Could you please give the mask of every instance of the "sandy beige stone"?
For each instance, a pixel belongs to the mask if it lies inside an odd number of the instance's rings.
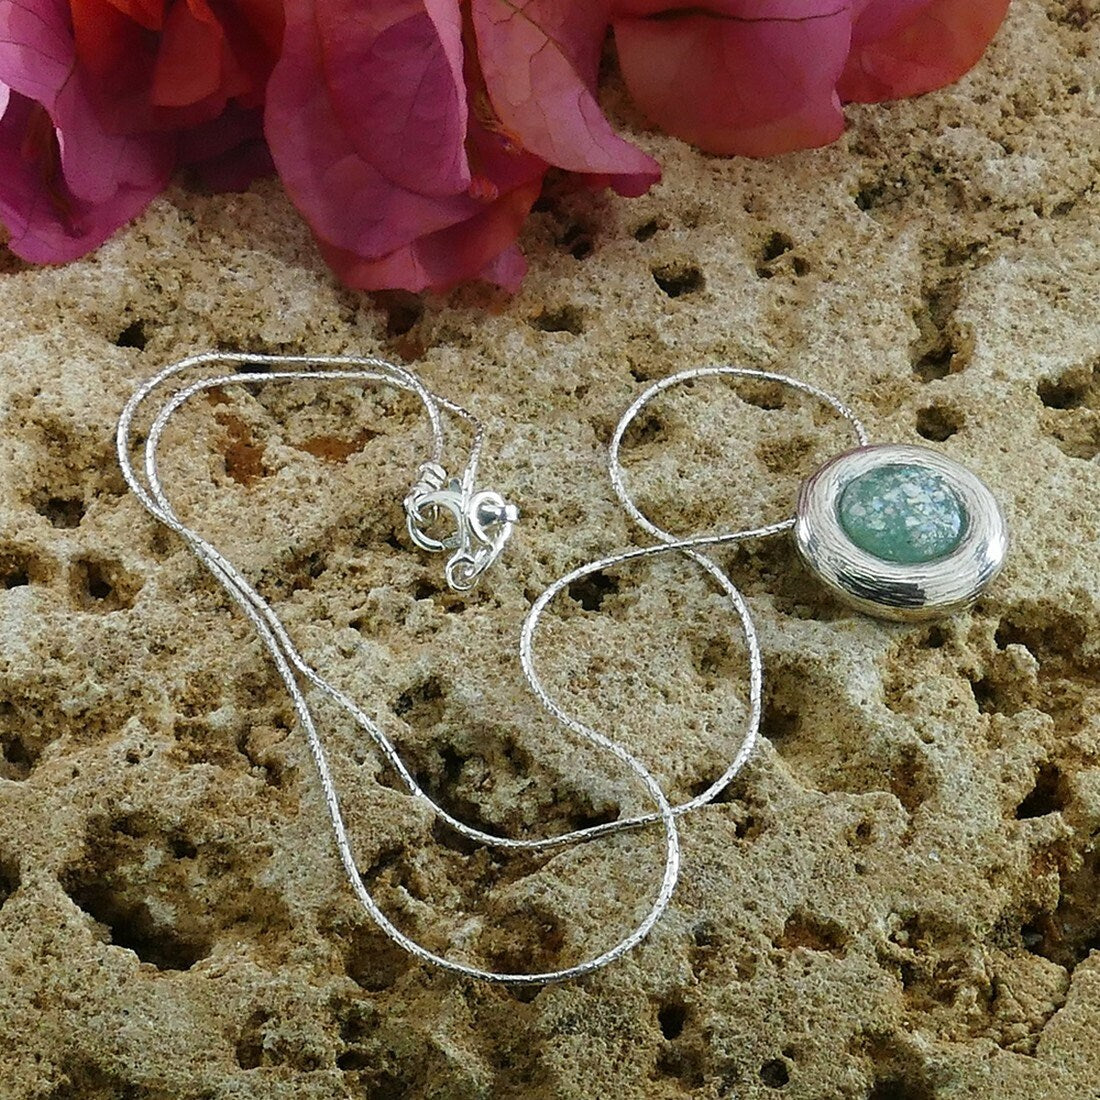
[[[516,298],[474,287],[445,298],[365,297],[337,289],[277,185],[217,198],[173,190],[138,223],[84,262],[45,271],[0,259],[0,1094],[20,1100],[326,1100],[343,1097],[892,1100],[1096,1100],[1100,1067],[1100,201],[1097,195],[1100,20],[1090,3],[1018,0],[984,62],[958,86],[912,101],[849,109],[850,131],[833,147],[761,163],[708,158],[649,132],[613,92],[618,118],[666,164],[665,182],[638,201],[549,190],[523,237],[532,271]],[[758,622],[767,668],[764,744],[721,802],[684,823],[685,871],[670,911],[643,947],[590,980],[519,994],[415,966],[376,932],[342,876],[307,747],[278,681],[246,623],[184,549],[128,496],[113,457],[113,424],[130,390],[157,367],[202,348],[383,353],[413,362],[432,386],[466,403],[491,425],[483,475],[525,511],[513,545],[484,587],[465,600],[443,590],[441,562],[407,548],[399,504],[423,451],[424,431],[411,400],[349,387],[250,394],[194,403],[169,433],[164,473],[180,508],[259,584],[306,653],[387,726],[435,793],[466,818],[515,833],[565,828],[642,806],[632,785],[549,723],[526,691],[513,650],[528,602],[562,570],[638,540],[605,478],[606,443],[619,413],[647,381],[696,363],[725,361],[792,371],[851,400],[878,439],[928,443],[972,465],[1003,500],[1015,539],[1008,570],[972,612],[932,626],[878,624],[838,606],[804,573],[781,538],[723,553]],[[658,836],[624,836],[538,860],[504,859],[455,841],[412,804],[365,740],[322,704],[319,709],[361,868],[401,927],[485,965],[558,967],[612,943],[644,910],[661,860]],[[746,712],[744,650],[723,599],[686,561],[629,566],[558,601],[539,653],[540,669],[577,715],[636,749],[678,799],[697,791],[734,750]],[[761,410],[718,381],[661,400],[630,437],[629,478],[656,519],[685,534],[788,514],[798,479],[844,440],[837,426],[798,398]]]

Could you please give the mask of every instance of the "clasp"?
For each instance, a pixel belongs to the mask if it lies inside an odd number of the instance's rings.
[[[448,477],[441,464],[429,462],[420,466],[418,479],[404,500],[409,535],[416,545],[431,552],[453,551],[446,567],[447,583],[453,590],[463,592],[471,589],[483,573],[501,554],[519,517],[519,510],[496,492],[484,490],[465,495],[460,480]],[[450,516],[455,528],[447,534],[439,530]]]

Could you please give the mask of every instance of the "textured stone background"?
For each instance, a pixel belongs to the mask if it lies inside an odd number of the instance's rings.
[[[1100,1097],[1100,381],[1099,12],[1092,0],[1018,0],[984,63],[957,87],[913,101],[849,110],[850,131],[835,147],[764,163],[706,158],[654,134],[636,136],[666,164],[665,183],[640,201],[549,192],[524,237],[532,274],[516,299],[474,288],[444,299],[366,298],[336,289],[276,185],[215,199],[176,189],[94,258],[59,270],[32,270],[0,254],[0,1094],[15,1098],[717,1098],[920,1100]],[[723,555],[750,596],[767,660],[766,742],[723,801],[684,823],[685,871],[671,911],[641,950],[589,980],[520,994],[414,966],[375,932],[342,878],[307,749],[282,690],[248,627],[173,536],[158,529],[125,491],[111,451],[115,416],[137,380],[186,353],[217,346],[300,352],[376,351],[408,361],[491,423],[485,478],[524,507],[523,527],[489,583],[467,600],[442,591],[441,561],[407,549],[399,505],[425,438],[411,401],[391,394],[307,389],[196,402],[169,437],[166,475],[182,509],[260,584],[307,653],[387,725],[435,792],[464,816],[515,832],[567,827],[637,806],[636,791],[544,720],[523,686],[513,648],[528,601],[564,569],[638,540],[607,485],[604,448],[618,414],[647,381],[697,362],[728,361],[789,370],[850,398],[879,439],[925,441],[973,465],[1000,494],[1016,536],[1010,567],[973,613],[933,626],[887,626],[843,610],[804,575],[783,539]],[[360,866],[400,925],[442,948],[457,934],[469,958],[503,967],[560,966],[613,942],[648,901],[661,853],[652,832],[535,860],[502,859],[455,842],[404,796],[362,738],[321,708]],[[582,715],[635,748],[679,799],[698,789],[736,747],[745,691],[744,653],[722,599],[685,561],[627,567],[558,601],[540,653],[547,679]],[[763,410],[715,381],[658,404],[631,438],[630,475],[653,514],[684,533],[789,513],[797,479],[841,442],[838,428],[797,398]]]

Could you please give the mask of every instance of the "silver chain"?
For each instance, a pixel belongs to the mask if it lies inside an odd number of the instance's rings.
[[[130,488],[153,516],[178,534],[248,618],[270,655],[292,701],[317,768],[337,846],[348,880],[365,910],[386,935],[416,958],[464,975],[502,984],[546,983],[579,977],[620,958],[645,938],[667,908],[679,875],[680,849],[676,818],[709,803],[729,784],[751,754],[759,733],[763,676],[761,652],[752,618],[739,590],[702,548],[788,530],[794,520],[734,532],[679,538],[657,526],[638,509],[625,486],[619,456],[625,430],[645,405],[666,388],[697,378],[723,374],[783,383],[823,400],[851,424],[862,446],[867,434],[850,410],[832,395],[784,375],[735,367],[701,367],[662,379],[637,398],[618,423],[611,445],[610,472],[613,486],[626,511],[659,543],[620,552],[582,566],[555,580],[533,603],[520,630],[519,656],[524,675],[538,700],[555,719],[583,740],[612,755],[634,775],[656,807],[656,811],[547,837],[517,839],[486,832],[458,819],[432,799],[407,768],[390,738],[357,704],[313,668],[300,654],[272,607],[213,545],[180,520],[169,502],[159,475],[158,451],[170,417],[192,397],[213,388],[242,383],[303,382],[384,383],[417,395],[432,426],[430,451],[405,502],[410,538],[424,549],[454,552],[446,571],[450,586],[467,591],[503,550],[519,513],[498,494],[476,488],[476,476],[485,430],[478,419],[462,407],[430,391],[409,369],[373,357],[260,355],[216,352],[198,355],[166,367],[139,387],[120,414],[116,439],[119,464]],[[383,913],[364,883],[356,865],[327,758],[300,677],[327,696],[369,735],[411,794],[454,831],[478,843],[511,850],[544,850],[660,822],[664,830],[665,860],[659,888],[644,918],[611,948],[576,965],[541,973],[505,973],[484,969],[434,953],[399,930]],[[535,669],[534,640],[543,612],[558,594],[578,580],[620,564],[677,550],[704,569],[729,599],[745,634],[749,667],[749,713],[740,747],[723,774],[692,800],[672,806],[649,770],[621,744],[567,714],[545,688]],[[143,477],[136,472],[131,456],[135,416],[154,391],[187,370],[216,363],[247,368],[202,379],[178,390],[157,410],[144,445]],[[443,467],[443,411],[464,420],[474,431],[462,477],[449,480]],[[448,515],[456,527],[452,536],[440,539],[428,530]]]

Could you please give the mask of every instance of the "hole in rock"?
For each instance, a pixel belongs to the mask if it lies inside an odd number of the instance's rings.
[[[997,713],[1001,708],[998,706],[1000,691],[996,681],[989,677],[982,677],[970,682],[972,693],[980,713]]]
[[[113,592],[113,587],[103,574],[98,565],[92,563],[88,565],[87,573],[86,590],[91,598],[97,600],[106,600]]]
[[[788,737],[798,729],[799,721],[798,715],[796,710],[785,708],[776,698],[769,698],[765,702],[760,728],[761,733],[771,741],[777,743]]]
[[[673,1002],[662,1006],[658,1013],[658,1023],[663,1036],[667,1040],[675,1040],[682,1034],[687,1014],[687,1010],[683,1004]]]
[[[1024,944],[1033,954],[1043,956],[1070,972],[1094,950],[1100,950],[1100,847],[1085,850],[1080,866],[1061,874],[1059,903],[1053,913],[1042,912],[1020,930]]]
[[[756,380],[739,380],[736,393],[741,401],[756,408],[766,411],[775,411],[785,409],[787,394],[784,387],[779,383]]]
[[[174,1100],[170,1093],[162,1089],[149,1087],[125,1079],[112,1070],[102,1067],[82,1057],[68,1056],[60,1063],[60,1082],[47,1093],[41,1093],[45,1100]],[[195,1100],[209,1100],[210,1093],[194,1093]]]
[[[442,589],[436,584],[429,580],[421,579],[415,583],[413,590],[413,596],[415,600],[419,601],[431,599],[441,593]]]
[[[252,1014],[246,1023],[235,1046],[235,1055],[238,1065],[243,1069],[253,1069],[260,1066],[264,1061],[263,1026],[271,1017],[266,1011],[258,1010]]]
[[[127,574],[118,563],[89,558],[73,561],[71,586],[75,603],[81,609],[106,613],[130,608],[141,585]]]
[[[941,405],[935,405],[919,410],[916,420],[916,432],[924,439],[937,442],[944,442],[958,432],[963,427],[964,417],[960,412]]]
[[[705,1075],[702,1051],[696,1047],[687,1048],[681,1045],[664,1048],[658,1057],[656,1067],[658,1073],[671,1077],[681,1082],[680,1089],[687,1089],[693,1092],[703,1086]]]
[[[708,949],[721,946],[724,941],[714,923],[708,920],[703,920],[694,927],[692,933],[693,943],[697,948]]]
[[[1066,5],[1061,14],[1055,16],[1058,22],[1075,30],[1084,30],[1097,18],[1097,14],[1088,0],[1074,0]]]
[[[588,257],[594,250],[592,229],[580,223],[573,223],[565,228],[558,240],[559,245],[576,260],[582,260]]]
[[[357,928],[351,935],[344,957],[344,968],[350,979],[369,993],[380,993],[395,985],[398,980],[412,966],[412,956],[373,926]]]
[[[0,905],[1,907],[18,888],[21,881],[18,864],[13,859],[3,856],[0,860]]]
[[[373,1064],[373,1059],[366,1051],[348,1050],[341,1053],[336,1060],[337,1067],[344,1072],[350,1072],[370,1068]]]
[[[1045,762],[1040,768],[1034,787],[1016,809],[1016,819],[1028,819],[1044,816],[1063,810],[1066,803],[1063,790],[1063,779],[1060,771],[1056,765]]]
[[[773,261],[792,249],[794,245],[790,237],[776,230],[765,241],[761,254],[761,260],[766,263]]]
[[[922,1083],[912,1082],[896,1076],[892,1076],[885,1078],[877,1079],[867,1095],[867,1100],[934,1100],[935,1095],[929,1086]]]
[[[109,930],[111,941],[116,946],[134,951],[139,959],[163,971],[186,971],[209,953],[211,945],[206,939],[181,935],[154,919],[144,901],[128,899],[112,889],[110,885],[77,881],[63,884],[71,899],[85,912]]]
[[[866,212],[872,209],[880,203],[886,191],[886,185],[876,181],[864,185],[854,196],[855,205],[862,211]]]
[[[656,409],[650,408],[644,408],[630,424],[623,437],[624,447],[627,449],[666,441],[668,437],[668,426],[666,421]]]
[[[755,270],[758,277],[766,279],[772,278],[775,273],[774,261],[778,260],[792,250],[794,245],[790,237],[776,230],[764,242]],[[804,260],[796,259],[791,263],[796,275],[804,275],[808,270],[808,266]]]
[[[655,236],[663,227],[657,219],[650,219],[650,220],[636,227],[633,232],[634,239],[639,242],[644,242],[649,240]]]
[[[386,335],[391,338],[406,336],[422,318],[424,313],[424,305],[419,296],[412,292],[401,290],[385,290],[374,292],[371,296],[373,303],[385,312],[386,318]]]
[[[936,790],[935,778],[919,751],[914,746],[906,746],[899,750],[892,761],[888,762],[885,773],[889,789],[910,814],[914,813]]]
[[[777,945],[788,949],[803,948],[810,950],[830,953],[841,957],[846,953],[847,936],[842,928],[834,922],[820,919],[804,913],[792,915],[787,921]]]
[[[140,351],[145,349],[148,341],[148,337],[144,321],[136,319],[117,335],[114,342],[119,348],[132,348]]]
[[[76,498],[64,498],[55,496],[36,504],[36,511],[50,522],[53,527],[61,529],[72,529],[78,527],[85,515],[85,506],[83,500]]]
[[[198,853],[197,847],[185,836],[177,831],[168,835],[168,846],[171,853],[176,859],[194,859]]]
[[[789,1083],[790,1077],[786,1062],[782,1059],[773,1059],[762,1066],[759,1072],[760,1079],[765,1086],[772,1089],[780,1089]]]
[[[406,718],[410,723],[425,724],[433,723],[439,719],[443,712],[444,689],[440,681],[434,677],[430,677],[422,683],[404,692],[398,697],[393,706],[394,713],[399,717]]]
[[[619,592],[619,584],[616,579],[601,572],[597,572],[577,579],[567,587],[567,595],[586,611],[599,611],[605,599]]]
[[[539,973],[561,968],[562,952],[565,942],[564,930],[556,916],[540,908],[537,904],[526,902],[487,925],[480,938],[479,946],[492,969],[503,972],[522,973]]]
[[[672,263],[653,268],[652,273],[654,280],[661,291],[671,299],[697,292],[703,288],[706,283],[702,272],[697,266],[681,263]]]
[[[540,331],[549,333],[564,332],[574,335],[581,335],[584,331],[584,319],[582,310],[578,307],[573,305],[566,305],[551,309],[545,309],[531,321],[531,326]]]
[[[1037,392],[1042,402],[1046,407],[1059,410],[1067,410],[1080,407],[1085,404],[1092,381],[1092,372],[1076,368],[1065,372],[1055,380],[1045,379],[1038,383]]]
[[[947,377],[950,372],[951,363],[955,353],[955,349],[946,343],[937,346],[914,361],[913,367],[914,373],[926,382]]]
[[[37,763],[40,755],[38,750],[27,745],[22,735],[16,732],[0,732],[0,753],[3,757],[0,761],[0,777],[16,781],[24,781],[29,777]],[[4,713],[0,708],[0,717]]]
[[[0,584],[6,589],[12,589],[26,586],[30,584],[34,564],[29,556],[19,551],[0,551]]]
[[[945,278],[923,290],[920,305],[914,310],[913,317],[919,332],[910,347],[911,362],[914,374],[925,383],[944,378],[950,373],[959,371],[965,366],[971,352],[970,341],[964,338],[956,331],[955,316],[960,296],[959,286],[955,278]]]

